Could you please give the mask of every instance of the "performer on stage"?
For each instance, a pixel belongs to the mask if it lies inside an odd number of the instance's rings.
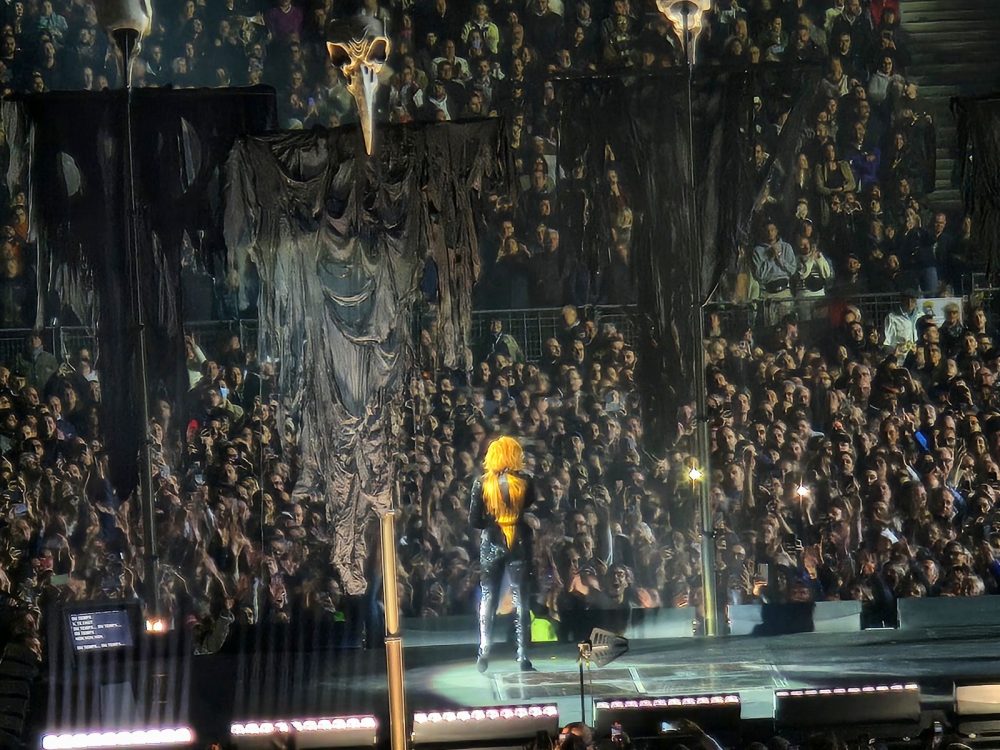
[[[489,445],[484,463],[485,473],[473,484],[469,523],[481,530],[481,600],[479,612],[480,638],[477,667],[480,672],[487,671],[496,606],[504,571],[508,572],[515,612],[515,629],[517,644],[517,660],[522,671],[532,671],[533,667],[527,656],[526,647],[529,631],[528,607],[525,601],[532,557],[530,528],[523,520],[524,511],[534,502],[534,489],[530,478],[520,473],[523,468],[523,450],[515,438],[504,436],[495,440]]]

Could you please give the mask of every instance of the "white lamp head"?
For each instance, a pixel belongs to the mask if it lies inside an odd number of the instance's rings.
[[[99,22],[111,36],[119,30],[127,30],[135,32],[141,38],[151,30],[152,10],[149,0],[95,0],[95,5]]]
[[[127,87],[131,87],[131,77],[132,65],[140,50],[142,38],[151,30],[152,18],[152,8],[149,0],[94,0],[99,22],[114,41],[122,55],[124,79]]]

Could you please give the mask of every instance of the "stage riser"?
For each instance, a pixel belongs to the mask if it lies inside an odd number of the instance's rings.
[[[478,622],[476,617],[471,615],[428,618],[403,618],[404,641],[407,648],[426,646],[478,645]],[[694,610],[689,608],[672,609],[635,609],[631,611],[630,623],[623,634],[630,640],[637,640],[693,637]],[[510,615],[497,617],[492,638],[495,644],[508,642],[508,632],[512,630],[512,621]],[[588,611],[586,615],[590,625],[597,627],[608,627],[600,611]]]
[[[859,632],[861,628],[861,603],[857,601],[818,602],[814,605],[802,604],[731,605],[729,609],[730,635],[774,635],[801,632],[830,633],[842,633]],[[809,611],[812,607],[811,618]]]
[[[942,598],[910,598],[897,600],[897,608],[900,630],[907,630],[941,627],[953,627],[957,624],[964,626],[991,626],[1000,623],[1000,596],[982,596],[967,598],[946,597]]]

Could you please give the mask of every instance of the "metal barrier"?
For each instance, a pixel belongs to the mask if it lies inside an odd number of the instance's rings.
[[[17,328],[15,329],[0,329],[0,362],[11,368],[15,365],[19,356],[26,354],[26,339],[32,329]],[[40,332],[43,342],[43,347],[48,351],[54,351],[55,340],[53,329],[46,329]]]
[[[828,297],[781,300],[757,300],[739,303],[722,302],[706,304],[706,330],[712,330],[712,316],[716,316],[723,336],[738,337],[748,329],[759,335],[769,329],[787,312],[795,311],[801,320],[837,323],[842,312],[851,305],[861,312],[863,322],[881,328],[887,315],[898,305],[899,295],[890,293],[859,295],[844,298]],[[562,308],[530,308],[501,310],[477,310],[472,312],[472,347],[475,352],[488,337],[490,320],[499,319],[505,331],[514,337],[522,347],[528,360],[537,360],[543,356],[545,340],[557,336],[562,328]],[[184,323],[185,332],[193,334],[207,356],[218,352],[229,336],[238,335],[247,349],[255,349],[260,323],[255,319],[192,321]],[[581,319],[594,321],[600,326],[611,323],[630,343],[638,340],[642,327],[649,324],[649,317],[636,306],[585,306],[577,308]],[[90,348],[96,365],[98,355],[96,334],[92,329],[80,326],[60,326],[42,329],[43,345],[62,361],[74,360],[81,347]],[[0,362],[11,365],[24,350],[26,338],[31,328],[0,329]],[[965,298],[968,303],[985,306],[993,319],[1000,319],[1000,287],[977,287]],[[433,319],[434,310],[422,310],[415,316],[418,326],[427,327]]]
[[[472,321],[472,339],[470,343],[475,353],[488,336],[490,323],[494,318],[501,321],[505,332],[513,336],[521,346],[528,360],[538,360],[543,356],[545,340],[557,337],[562,328],[562,308],[530,308],[502,310],[473,310]],[[581,320],[594,320],[599,326],[610,323],[629,341],[635,341],[640,325],[641,314],[637,306],[589,306],[578,308]]]
[[[96,335],[90,328],[82,327],[61,327],[56,329],[59,348],[55,353],[60,360],[65,362],[74,361],[82,348],[86,348],[91,351],[95,369],[99,367],[99,361],[97,357],[97,344]]]
[[[873,325],[881,329],[888,314],[899,306],[899,296],[896,292],[845,297],[828,296],[813,298],[795,298],[775,300],[762,299],[739,303],[722,302],[707,304],[706,309],[706,330],[712,330],[711,316],[716,316],[722,335],[728,338],[738,338],[749,328],[756,335],[763,333],[774,326],[786,313],[793,312],[797,314],[800,321],[811,321],[838,324],[843,313],[849,307],[855,307],[861,314],[862,322],[866,325]],[[983,304],[991,314],[1000,314],[1000,288],[975,288],[964,300],[976,304]]]

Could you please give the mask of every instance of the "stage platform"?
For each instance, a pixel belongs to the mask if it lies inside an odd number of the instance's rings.
[[[591,697],[677,696],[736,691],[741,695],[744,719],[766,719],[772,717],[774,690],[815,687],[858,686],[903,681],[920,683],[925,711],[945,710],[951,705],[953,681],[1000,682],[999,625],[988,626],[887,630],[824,634],[813,633],[765,637],[741,636],[633,641],[629,652],[608,667],[590,669],[585,676],[588,711]],[[384,654],[380,651],[347,650],[318,653],[223,655],[195,658],[192,671],[190,718],[198,730],[224,730],[222,718],[259,719],[293,716],[381,712],[386,704]],[[580,719],[579,675],[574,644],[535,645],[531,653],[537,672],[523,673],[516,669],[511,646],[498,643],[487,674],[476,672],[474,645],[410,648],[405,652],[408,710],[550,702],[558,703],[563,721]]]

